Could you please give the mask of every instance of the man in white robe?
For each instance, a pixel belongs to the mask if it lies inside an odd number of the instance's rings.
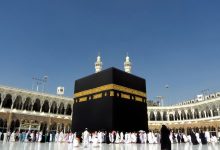
[[[183,132],[182,136],[183,134],[183,139],[186,144],[188,142],[188,138],[187,137]]]
[[[50,132],[49,136],[50,134],[49,142],[52,142],[53,138],[52,132]]]
[[[35,141],[38,142],[39,134],[39,132],[36,133],[36,137]],[[23,134],[23,133],[22,132],[22,134]]]
[[[67,141],[68,143],[72,143],[73,141],[73,135],[71,131],[69,134],[68,132],[68,137]]]
[[[39,132],[38,142],[41,142],[42,138],[42,131]]]
[[[143,132],[140,132],[139,135],[141,144],[145,143],[144,142],[144,136]]]
[[[116,144],[120,143],[120,137],[119,132],[116,132],[116,138],[115,142]]]
[[[15,142],[15,132],[12,132],[10,136],[10,142]]]
[[[69,136],[69,134],[67,133],[64,134],[63,142],[68,142]]]
[[[58,130],[55,135],[55,142],[58,142],[59,136]]]
[[[109,139],[112,144],[114,141],[114,137],[113,133],[109,133]]]
[[[97,132],[96,132],[92,134],[92,146],[95,147],[99,147],[99,141]]]
[[[137,136],[135,132],[134,131],[131,135],[131,142],[133,143],[137,143]]]
[[[7,133],[6,132],[2,134],[4,135],[3,142],[5,142],[7,141]]]
[[[191,143],[192,143],[191,139],[191,135],[187,135],[188,142]]]
[[[210,139],[212,143],[217,143],[218,141],[216,136],[211,135],[211,139]]]
[[[11,141],[10,140],[11,132],[9,130],[7,133],[7,142]]]
[[[102,143],[102,132],[99,131],[98,134],[98,143]]]
[[[62,130],[59,135],[58,142],[63,142],[64,136],[64,134]]]
[[[87,131],[87,127],[83,133],[83,143],[84,147],[87,147],[89,143],[89,132]]]
[[[125,136],[124,142],[127,144],[128,144],[128,133],[126,131]]]
[[[31,140],[33,143],[34,137],[34,131],[32,131],[30,135],[31,136]]]
[[[171,142],[172,145],[174,141],[173,140],[173,132],[170,132],[169,138]]]
[[[120,132],[120,143],[123,143],[124,141],[124,136],[123,132]]]
[[[24,142],[28,142],[29,138],[28,140],[29,131],[26,131],[25,136],[25,138]],[[41,140],[40,139],[40,141],[41,141]]]
[[[208,144],[209,143],[211,142],[210,133],[207,129],[205,132],[205,136],[207,140]]]
[[[196,138],[199,144],[200,142],[201,144],[201,140],[198,132],[196,132],[195,136],[196,134]]]
[[[73,146],[75,147],[79,147],[80,143],[80,139],[75,135],[77,135],[76,131],[73,135]]]
[[[73,140],[73,146],[75,147],[79,147],[80,143],[78,138],[76,136]]]
[[[153,144],[154,142],[154,137],[152,132],[150,131],[148,134],[148,140],[149,144]]]
[[[143,134],[144,142],[146,145],[147,141],[147,133],[145,132]]]

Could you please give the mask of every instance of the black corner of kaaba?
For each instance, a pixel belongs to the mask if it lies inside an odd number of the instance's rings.
[[[110,131],[114,130],[123,131],[129,131],[148,130],[147,108],[146,89],[146,84],[145,79],[138,77],[115,68],[110,68],[94,74],[77,80],[75,82],[74,100],[72,122],[73,131],[82,131],[86,128],[92,131],[102,130],[106,130]]]

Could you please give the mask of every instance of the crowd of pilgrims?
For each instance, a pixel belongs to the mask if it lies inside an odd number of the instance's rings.
[[[98,144],[103,143],[108,143],[106,144],[113,143],[117,144],[122,143],[128,144],[131,143],[143,143],[143,144],[147,143],[152,144],[161,143],[161,133],[154,133],[150,130],[147,134],[145,131],[133,132],[120,132],[114,131],[110,132],[102,131],[94,132],[90,133],[86,128],[85,131],[81,133],[83,134],[69,132],[67,133],[62,132],[64,131],[57,132],[43,133],[42,131],[38,132],[34,131],[23,131],[21,132],[17,131],[11,132],[9,131],[4,133],[0,132],[0,140],[4,141],[5,142],[14,142],[18,141],[23,142],[57,142],[72,143],[75,145],[73,146],[78,146],[82,143],[85,146],[92,142],[93,146],[98,146]],[[190,131],[192,132],[188,135],[180,132],[175,133],[171,130],[170,129],[169,135],[169,139],[171,143],[186,143],[188,142],[194,144],[199,144],[216,143],[220,141],[220,133],[218,133],[218,137],[215,135],[213,135],[208,131],[203,132],[202,130],[198,132]]]

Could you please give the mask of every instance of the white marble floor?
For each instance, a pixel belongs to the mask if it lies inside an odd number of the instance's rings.
[[[84,148],[82,145],[79,147],[78,148],[74,147],[73,146],[72,144],[64,143],[28,143],[12,142],[4,143],[0,142],[0,150],[63,150],[86,149],[90,150],[90,149],[109,150],[160,150],[160,145],[158,144],[112,144],[106,145],[108,144],[103,144],[96,148],[92,147],[92,145],[89,145],[88,148]],[[219,143],[215,144],[199,145],[193,145],[188,143],[184,144],[182,143],[180,144],[172,144],[172,150],[220,150],[220,145]]]

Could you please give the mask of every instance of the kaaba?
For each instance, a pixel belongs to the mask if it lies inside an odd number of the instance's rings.
[[[84,77],[75,81],[74,96],[73,112],[72,119],[72,131],[82,132],[87,128],[91,131],[97,131],[101,130],[110,131],[120,131],[129,132],[143,130],[147,131],[148,129],[147,107],[146,90],[146,83],[145,79],[133,75],[112,67],[94,74]]]

